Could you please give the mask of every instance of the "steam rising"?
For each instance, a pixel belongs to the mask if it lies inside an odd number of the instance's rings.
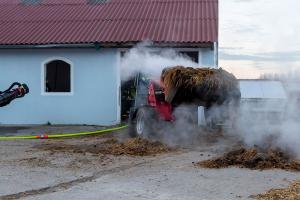
[[[197,67],[199,65],[192,61],[189,57],[179,54],[175,51],[171,49],[165,49],[161,50],[161,49],[150,48],[150,42],[145,42],[139,44],[134,48],[124,55],[122,59],[121,66],[122,73],[121,78],[122,80],[126,80],[130,78],[136,74],[136,72],[141,72],[150,76],[151,77],[160,77],[161,72],[164,68],[172,66],[180,65],[193,67]]]
[[[262,99],[259,104],[244,104],[244,108],[241,109],[237,125],[238,127],[234,134],[240,137],[245,144],[249,146],[257,146],[261,148],[279,148],[290,153],[299,158],[300,158],[300,131],[299,104],[297,95],[291,95],[290,91],[291,81],[288,79],[280,79],[280,80],[284,87],[286,94],[286,99],[280,99],[274,100]],[[256,107],[260,107],[261,112],[258,113],[250,112],[258,108]]]
[[[293,153],[300,158],[300,117],[299,105],[297,99],[287,94],[288,98],[284,100],[280,100],[276,102],[263,99],[257,104],[241,104],[235,124],[236,129],[229,129],[224,132],[225,135],[229,135],[241,140],[244,145],[250,147],[257,146],[263,148],[279,148]],[[165,67],[181,65],[191,67],[199,67],[199,65],[183,55],[180,55],[173,50],[169,49],[160,51],[147,47],[148,43],[143,43],[132,49],[122,58],[122,80],[126,80],[131,77],[137,72],[142,72],[150,76],[159,78],[162,71]],[[192,105],[183,105],[176,108],[174,112],[176,120],[173,124],[165,123],[153,127],[160,137],[159,139],[169,144],[185,144],[194,143],[197,137],[209,133],[206,131],[195,127],[195,117],[197,121],[196,107]],[[216,113],[223,113],[223,108],[213,107]],[[289,87],[288,80],[284,80],[286,91],[289,91]],[[252,112],[259,104],[261,112]],[[228,112],[234,113],[235,111],[232,110]]]

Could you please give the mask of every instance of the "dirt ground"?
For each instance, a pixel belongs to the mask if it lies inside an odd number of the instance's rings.
[[[200,137],[198,143],[182,147],[161,145],[161,143],[145,141],[141,139],[128,140],[126,130],[99,136],[83,137],[69,139],[43,140],[0,141],[0,199],[93,199],[141,199],[174,200],[185,199],[192,200],[205,199],[209,200],[254,199],[258,194],[262,194],[273,188],[285,188],[293,181],[300,180],[300,173],[276,169],[271,169],[263,171],[232,167],[221,169],[209,169],[195,167],[195,163],[218,157],[231,150],[237,142],[234,138],[224,138],[217,134],[211,135],[209,140]],[[102,127],[65,127],[24,127],[0,129],[0,134],[19,134],[24,133],[36,134],[46,130],[51,133],[51,131],[72,132],[78,130],[94,130]]]

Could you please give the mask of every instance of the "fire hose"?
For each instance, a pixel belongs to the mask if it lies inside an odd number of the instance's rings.
[[[0,140],[8,140],[29,139],[49,139],[62,138],[69,137],[84,136],[98,134],[102,134],[110,132],[117,131],[128,127],[125,125],[117,127],[116,127],[103,130],[100,130],[88,132],[70,133],[58,134],[53,134],[49,135],[45,133],[38,135],[32,135],[12,136],[0,136]],[[7,105],[12,101],[15,99],[24,97],[28,92],[29,94],[29,89],[27,85],[25,84],[21,84],[17,82],[14,82],[8,89],[4,91],[0,92],[0,107],[3,107]]]
[[[24,97],[28,92],[29,94],[29,89],[27,85],[25,84],[21,84],[17,82],[15,82],[6,90],[2,92],[0,90],[0,107],[3,107],[7,105],[12,101],[15,99]]]
[[[11,140],[30,139],[49,139],[64,138],[71,137],[86,136],[91,135],[102,134],[120,130],[124,129],[128,126],[127,125],[123,125],[121,126],[112,128],[101,130],[94,131],[88,132],[71,133],[59,134],[53,134],[49,135],[46,133],[38,135],[32,135],[24,136],[26,135],[18,136],[0,136],[0,140]]]

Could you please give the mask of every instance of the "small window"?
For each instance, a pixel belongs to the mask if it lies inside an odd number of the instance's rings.
[[[111,0],[88,0],[88,3],[91,4],[104,4],[109,2]]]
[[[43,0],[21,0],[21,4],[26,5],[37,5],[41,4],[41,1]]]
[[[120,54],[121,58],[124,58],[125,56],[129,51],[130,50],[125,50],[127,51],[121,51]]]
[[[184,52],[178,52],[181,54],[188,57],[193,61],[197,63],[199,63],[199,52],[197,51],[186,51]]]
[[[67,93],[71,92],[71,65],[68,63],[64,61],[60,60],[55,60],[48,62],[45,66],[45,92],[50,93],[59,93],[59,92],[63,93]]]

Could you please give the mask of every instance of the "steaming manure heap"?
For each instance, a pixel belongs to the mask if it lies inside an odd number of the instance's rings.
[[[137,138],[129,139],[125,141],[122,143],[117,143],[113,144],[110,148],[106,148],[104,152],[103,150],[102,153],[116,155],[121,155],[142,156],[146,156],[155,155],[163,153],[170,152],[172,149],[166,146],[159,142],[155,141],[155,142],[144,139],[143,139],[139,137]]]
[[[235,98],[240,99],[240,92],[238,83],[237,79],[233,75],[222,69],[198,68],[185,67],[181,66],[177,66],[164,69],[161,75],[161,82],[165,88],[166,97],[166,101],[170,103],[184,103],[196,101],[201,102],[205,105],[208,104],[223,104],[226,100],[230,100]]]
[[[254,148],[249,149],[241,148],[240,149],[231,151],[232,152],[227,153],[220,157],[215,159],[202,161],[195,164],[197,167],[210,168],[226,168],[232,166],[236,166],[241,168],[258,169],[258,170],[273,169],[277,168],[280,169],[292,171],[300,171],[300,162],[292,160],[290,157],[283,152],[278,150],[274,150],[260,151]]]
[[[272,189],[265,193],[266,194],[261,194],[256,197],[257,200],[299,200],[300,198],[300,181],[299,181],[291,184],[288,188],[276,189]]]
[[[74,153],[91,153],[97,155],[99,154],[119,156],[123,155],[136,156],[152,156],[160,154],[169,152],[173,150],[159,142],[150,141],[145,139],[139,138],[128,139],[123,142],[119,142],[116,138],[112,137],[103,141],[81,144],[69,144],[53,143],[46,145],[46,144],[34,146],[36,148],[54,153],[56,152],[63,153],[61,152]]]

